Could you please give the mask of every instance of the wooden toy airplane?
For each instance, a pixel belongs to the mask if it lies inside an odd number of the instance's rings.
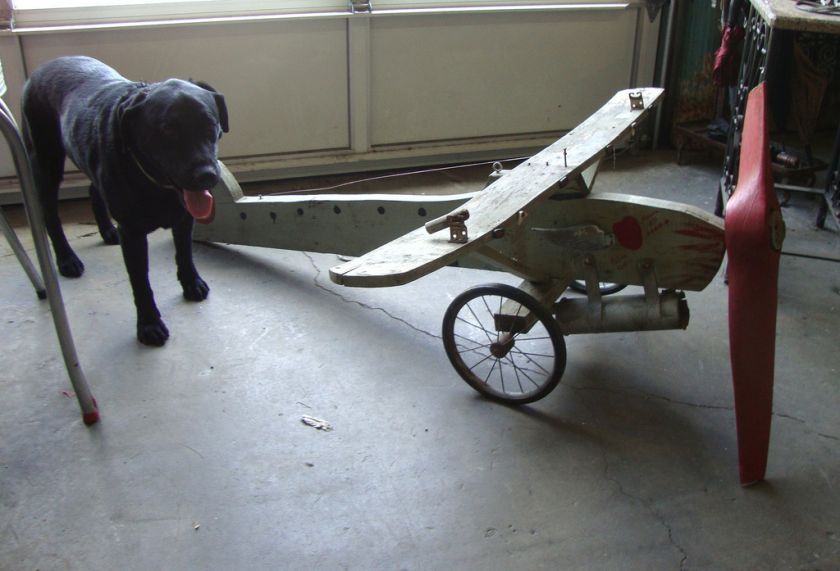
[[[329,270],[333,282],[350,287],[384,287],[405,284],[447,265],[503,270],[524,279],[518,287],[495,283],[472,288],[456,297],[443,316],[443,346],[456,371],[471,386],[491,399],[520,405],[543,398],[557,385],[565,369],[565,334],[686,328],[690,314],[682,290],[702,291],[718,272],[725,252],[724,220],[695,207],[675,202],[592,190],[598,167],[607,150],[630,139],[639,123],[663,95],[658,88],[619,91],[600,109],[564,137],[510,171],[497,171],[496,180],[479,192],[450,196],[363,195],[245,196],[227,170],[213,193],[217,205],[214,223],[196,228],[194,239],[358,256]],[[603,297],[602,283],[642,285],[644,294]],[[586,297],[557,299],[576,280],[585,284]],[[759,449],[764,445],[748,440],[740,442],[743,450]]]

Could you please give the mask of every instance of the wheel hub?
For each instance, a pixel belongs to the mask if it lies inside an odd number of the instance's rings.
[[[515,343],[513,337],[508,334],[503,334],[498,340],[490,345],[490,351],[492,355],[498,359],[505,357],[513,347]]]

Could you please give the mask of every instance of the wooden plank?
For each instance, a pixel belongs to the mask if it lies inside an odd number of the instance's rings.
[[[490,232],[499,227],[513,227],[522,222],[519,211],[525,211],[551,194],[561,191],[564,184],[599,160],[607,147],[628,136],[637,123],[661,97],[663,90],[656,87],[620,91],[598,111],[565,136],[493,183],[463,206],[471,213],[468,223],[469,240],[463,244],[448,242],[448,233],[429,234],[421,227],[357,259],[330,269],[330,278],[341,285],[359,287],[384,287],[405,284],[451,263],[491,239]],[[632,110],[628,95],[633,92],[641,92],[644,103],[643,109]]]
[[[452,195],[352,194],[336,194],[265,196],[245,196],[235,178],[223,164],[219,163],[222,175],[219,184],[211,190],[215,200],[216,216],[212,224],[197,224],[193,233],[194,240],[346,255],[359,256],[403,235],[432,217],[442,215],[465,203],[474,196],[475,192]]]
[[[724,224],[722,219],[691,205],[659,199],[608,192],[594,192],[585,198],[548,202],[529,218],[530,227],[514,246],[519,246],[517,256],[529,265],[558,278],[571,273],[575,279],[585,278],[587,268],[595,267],[600,281],[644,286],[644,277],[640,269],[644,264],[653,268],[658,287],[695,291],[703,290],[718,272],[724,253]],[[596,226],[606,235],[608,245],[598,248],[570,242],[564,229],[579,227],[584,224]]]

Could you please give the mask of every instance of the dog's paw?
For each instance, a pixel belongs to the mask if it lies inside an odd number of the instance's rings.
[[[70,256],[57,260],[58,271],[62,276],[70,278],[78,278],[84,273],[84,265],[80,259],[74,254]]]
[[[118,245],[120,241],[119,240],[119,235],[117,229],[112,226],[105,229],[100,229],[100,234],[105,244],[110,245]]]
[[[156,321],[147,323],[138,322],[137,327],[137,337],[140,342],[146,345],[158,347],[163,346],[166,342],[169,336],[168,330],[162,320],[158,319]]]
[[[202,301],[207,298],[210,290],[209,285],[201,278],[197,276],[193,280],[180,282],[182,285],[184,298],[188,300],[197,302]]]

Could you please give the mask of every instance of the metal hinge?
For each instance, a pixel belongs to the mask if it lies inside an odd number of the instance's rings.
[[[348,0],[351,13],[372,13],[372,0]]]

